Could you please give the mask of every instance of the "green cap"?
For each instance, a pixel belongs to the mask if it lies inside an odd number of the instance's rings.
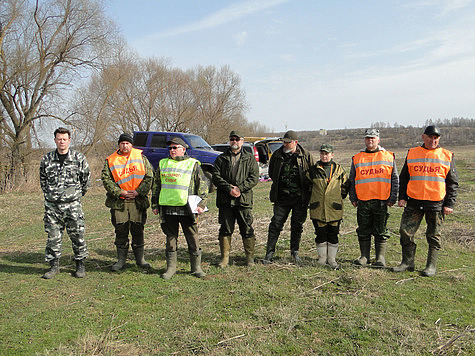
[[[320,147],[320,151],[322,151],[332,153],[333,151],[334,150],[332,145],[328,144],[322,144]]]

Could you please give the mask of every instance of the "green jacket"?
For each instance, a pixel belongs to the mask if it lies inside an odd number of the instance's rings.
[[[218,208],[225,207],[230,207],[232,198],[230,194],[233,185],[238,187],[241,192],[241,196],[237,198],[233,198],[235,206],[250,208],[253,204],[253,195],[252,188],[258,184],[259,180],[259,170],[257,162],[253,155],[241,149],[241,155],[237,172],[235,179],[233,179],[231,169],[231,150],[228,149],[215,159],[213,170],[213,176],[212,180],[217,189],[216,204]]]
[[[325,171],[320,165],[320,160],[315,165],[311,166],[307,174],[308,179],[310,179],[312,183],[312,189],[309,204],[311,219],[314,219],[325,222],[337,221],[343,219],[343,200],[347,195],[349,186],[348,177],[345,171],[340,165],[333,162],[333,173],[329,182],[327,182]]]
[[[123,211],[125,206],[124,199],[120,199],[121,188],[119,186],[115,181],[109,168],[109,164],[106,158],[105,163],[103,168],[101,177],[103,185],[106,190],[106,199],[105,204],[108,208]],[[148,195],[153,182],[153,168],[146,157],[142,153],[142,157],[144,164],[146,174],[139,186],[136,190],[139,195],[134,199],[138,210],[145,211],[150,205],[149,199]]]

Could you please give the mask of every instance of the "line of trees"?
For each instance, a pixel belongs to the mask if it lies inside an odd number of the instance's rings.
[[[41,147],[40,133],[46,130],[50,131],[60,124],[72,127],[74,132],[74,144],[87,153],[93,152],[96,148],[115,140],[118,132],[138,130],[160,130],[194,132],[213,142],[217,142],[226,137],[230,128],[238,126],[251,135],[268,130],[264,126],[246,121],[245,114],[248,107],[239,77],[228,67],[199,67],[188,70],[174,69],[167,60],[152,58],[144,59],[131,52],[113,22],[105,14],[102,0],[1,0],[0,5],[0,144],[2,152],[0,171],[0,192],[10,188],[27,177],[34,148]]]

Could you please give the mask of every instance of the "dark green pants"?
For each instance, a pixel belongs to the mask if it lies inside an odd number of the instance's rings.
[[[219,236],[230,236],[233,234],[236,221],[238,225],[240,233],[243,239],[253,237],[255,236],[254,230],[252,226],[253,220],[252,212],[252,208],[244,208],[238,206],[232,207],[219,208],[218,221],[220,223]]]
[[[356,231],[358,236],[358,241],[366,241],[371,240],[371,235],[374,235],[376,241],[387,240],[390,236],[386,226],[389,215],[388,208],[385,201],[377,200],[370,200],[368,201],[358,201],[357,216],[358,227]]]

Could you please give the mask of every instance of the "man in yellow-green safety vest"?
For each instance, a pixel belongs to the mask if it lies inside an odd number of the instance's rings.
[[[176,272],[177,264],[177,244],[179,225],[181,225],[188,247],[191,265],[191,273],[200,279],[206,275],[201,268],[201,259],[202,251],[199,245],[199,237],[196,217],[205,211],[208,189],[208,183],[199,161],[186,154],[187,145],[180,137],[175,137],[167,142],[170,156],[161,160],[156,172],[152,189],[152,210],[155,215],[160,214],[162,230],[166,236],[166,248],[167,270],[162,274],[162,278],[169,279],[173,277]]]

